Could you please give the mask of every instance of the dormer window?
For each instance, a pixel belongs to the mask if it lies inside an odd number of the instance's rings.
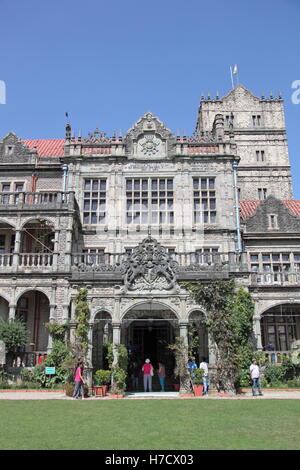
[[[278,229],[278,215],[276,214],[269,214],[268,216],[268,220],[269,226],[268,224],[268,229]]]
[[[258,127],[261,126],[261,116],[259,115],[253,115],[252,118],[252,123],[254,127]]]
[[[5,150],[5,154],[8,155],[12,155],[13,153],[13,145],[6,145]]]

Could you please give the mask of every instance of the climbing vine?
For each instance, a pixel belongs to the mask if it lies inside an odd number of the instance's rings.
[[[88,350],[88,335],[89,321],[90,315],[89,306],[87,300],[88,289],[84,288],[79,288],[76,296],[74,301],[75,305],[75,315],[77,323],[75,331],[76,345],[78,349],[77,356],[85,356]]]
[[[218,280],[208,283],[203,282],[189,283],[185,283],[185,286],[198,304],[204,308],[205,312],[204,322],[212,341],[216,360],[215,382],[219,391],[236,391],[239,387],[240,378],[242,369],[249,366],[254,349],[254,345],[252,325],[252,320],[254,312],[254,304],[250,294],[242,288],[237,287],[234,280]]]

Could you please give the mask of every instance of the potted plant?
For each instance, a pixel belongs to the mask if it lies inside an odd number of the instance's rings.
[[[107,392],[108,386],[110,384],[111,378],[111,371],[109,370],[100,369],[95,372],[94,377],[95,384],[93,388],[96,396],[105,396]]]
[[[203,392],[203,388],[202,379],[204,372],[204,370],[199,368],[193,370],[193,385],[194,395],[197,396],[201,396]]]

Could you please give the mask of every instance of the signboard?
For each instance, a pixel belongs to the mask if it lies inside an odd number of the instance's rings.
[[[45,367],[45,374],[48,375],[55,375],[55,367]]]
[[[5,364],[6,362],[6,352],[5,345],[4,341],[0,341],[0,364]]]

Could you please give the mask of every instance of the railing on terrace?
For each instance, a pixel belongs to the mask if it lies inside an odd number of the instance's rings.
[[[19,264],[17,264],[21,267],[48,267],[52,266],[53,262],[53,254],[51,253],[21,253],[17,256],[19,256]]]
[[[8,253],[4,253],[0,254],[0,268],[3,267],[12,266],[13,259],[13,255],[12,253],[6,254]]]
[[[197,253],[193,252],[177,253],[175,252],[170,255],[172,260],[176,261],[181,268],[190,268],[191,270],[195,270],[207,267],[213,268],[216,267],[216,269],[221,267],[231,269],[235,267],[243,267],[247,270],[246,258],[242,255],[235,253]],[[129,259],[131,253],[72,253],[72,265],[76,267],[83,266],[97,267],[98,266],[113,266],[120,265],[124,262]]]
[[[63,208],[69,206],[74,207],[75,203],[75,192],[50,191],[48,192],[0,192],[0,211],[2,206],[16,206],[20,209],[26,207],[34,208],[36,206],[42,206],[48,208]]]
[[[12,360],[12,366],[15,367],[34,367],[35,365],[39,365],[43,363],[47,356],[47,352],[45,351],[33,351],[31,352],[15,352],[13,357]]]
[[[259,272],[255,273],[250,273],[250,281],[252,285],[260,286],[259,285],[263,286],[272,285],[272,286],[277,285],[283,286],[288,285],[296,285],[300,284],[300,272],[282,272],[274,273]]]

